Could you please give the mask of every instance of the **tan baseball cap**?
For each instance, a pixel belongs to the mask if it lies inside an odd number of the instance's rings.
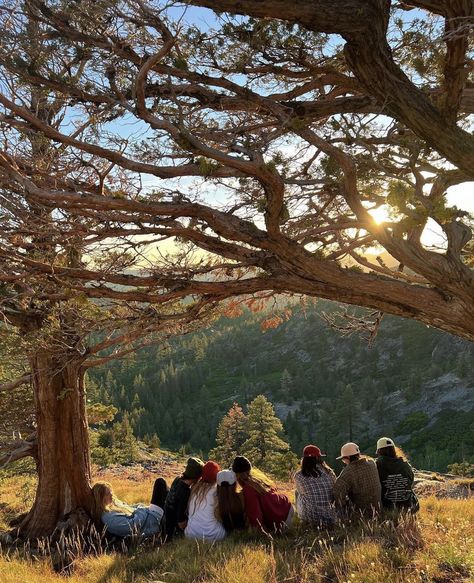
[[[344,444],[341,448],[341,455],[335,459],[341,459],[345,457],[349,457],[353,455],[360,454],[360,450],[358,445],[356,443],[351,442]]]
[[[392,439],[387,437],[381,437],[377,442],[377,448],[376,446],[377,451],[380,449],[391,446],[395,446],[395,445]]]

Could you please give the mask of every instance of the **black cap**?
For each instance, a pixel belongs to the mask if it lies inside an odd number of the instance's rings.
[[[250,471],[252,467],[250,461],[244,456],[237,456],[234,460],[232,465],[232,469],[236,474],[238,473],[242,473]]]

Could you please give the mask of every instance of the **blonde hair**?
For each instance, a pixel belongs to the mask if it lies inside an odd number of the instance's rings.
[[[248,477],[244,482],[252,487],[256,491],[260,494],[265,494],[269,492],[274,488],[274,484],[272,480],[261,471],[257,469],[252,467],[249,473]],[[238,477],[243,474],[237,474]]]
[[[399,447],[394,445],[390,445],[392,446],[387,446],[383,448],[378,449],[377,452],[380,455],[385,455],[389,457],[401,459],[404,461],[408,461],[408,458],[404,451]]]
[[[96,482],[92,488],[93,500],[92,517],[97,527],[102,527],[102,522],[101,517],[104,512],[113,511],[121,512],[122,514],[129,515],[133,513],[134,509],[114,496],[112,487],[109,482]],[[112,497],[112,502],[108,504],[105,504],[105,498],[108,493],[110,493]]]

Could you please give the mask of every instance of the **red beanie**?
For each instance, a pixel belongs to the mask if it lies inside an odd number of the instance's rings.
[[[209,461],[205,463],[202,471],[201,480],[205,482],[212,483],[216,482],[218,472],[220,471],[220,467],[217,463],[212,461]]]

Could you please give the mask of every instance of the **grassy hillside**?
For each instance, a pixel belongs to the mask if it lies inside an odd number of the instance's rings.
[[[9,551],[4,547],[0,553],[0,582],[5,583],[48,583],[68,581],[72,583],[275,583],[399,583],[448,583],[473,581],[474,568],[474,539],[472,528],[474,521],[474,499],[455,500],[430,498],[422,499],[419,519],[415,522],[402,521],[397,526],[390,522],[375,522],[339,527],[331,532],[307,532],[297,525],[283,536],[273,537],[246,533],[229,537],[223,542],[212,545],[182,540],[160,547],[143,546],[128,553],[81,557],[75,562],[72,576],[67,579],[53,571],[48,560],[38,555],[34,558],[26,558],[21,551]],[[100,478],[111,482],[118,496],[130,502],[147,501],[155,474],[144,471],[122,469],[101,471]],[[33,481],[22,477],[4,478],[0,491],[0,530],[4,527],[7,518],[26,509],[25,502],[32,493]],[[179,467],[171,465],[163,469],[170,479]],[[290,493],[289,485],[281,485]]]

